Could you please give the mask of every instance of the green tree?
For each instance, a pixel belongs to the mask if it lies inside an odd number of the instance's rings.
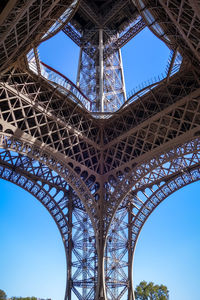
[[[6,293],[2,290],[0,288],[0,300],[6,300],[7,298],[7,297]]]
[[[37,298],[35,297],[12,297],[11,300],[37,300]]]
[[[143,281],[136,287],[135,292],[135,299],[138,300],[168,300],[169,298],[169,292],[166,286],[162,285],[156,285],[152,282],[148,283],[145,281]]]

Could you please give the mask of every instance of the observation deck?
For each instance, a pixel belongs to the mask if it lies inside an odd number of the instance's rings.
[[[182,62],[182,56],[177,48],[172,47],[166,68],[165,73],[142,84],[127,95],[124,78],[121,49],[127,43],[146,27],[146,23],[155,20],[149,26],[158,35],[163,32],[162,37],[169,43],[169,38],[162,30],[149,10],[143,6],[142,13],[130,0],[100,1],[98,0],[94,1],[83,0],[77,5],[78,1],[74,1],[73,5],[77,7],[71,19],[67,22],[70,10],[65,11],[58,21],[55,22],[47,33],[42,37],[42,42],[53,35],[60,29],[80,47],[80,54],[77,75],[77,80],[75,84],[68,78],[56,70],[40,61],[37,47],[31,50],[27,56],[28,67],[36,74],[48,80],[50,84],[56,86],[59,91],[69,97],[69,99],[88,111],[96,118],[109,118],[116,112],[120,112],[126,106],[140,98],[162,82],[168,82],[169,78],[180,70]]]

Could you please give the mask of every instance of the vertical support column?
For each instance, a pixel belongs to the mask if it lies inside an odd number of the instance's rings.
[[[65,298],[65,300],[71,300],[72,298],[71,294],[72,290],[72,251],[73,247],[72,234],[72,219],[73,205],[72,192],[71,187],[69,187],[68,202],[68,222],[69,226],[68,231],[69,231],[68,235],[68,239],[67,258],[67,288]]]
[[[35,58],[36,65],[38,74],[41,75],[40,61],[37,47],[33,47],[34,54]]]
[[[76,84],[79,88],[80,86],[80,75],[81,69],[82,55],[82,50],[83,52],[82,48],[81,46],[79,56],[78,68],[77,75]]]
[[[96,296],[95,300],[107,300],[105,288],[105,276],[104,267],[105,257],[104,259],[105,253],[105,243],[103,235],[102,225],[100,225],[101,227],[98,234],[99,235],[97,244],[98,260],[98,279],[96,292]]]
[[[120,67],[121,75],[122,86],[124,97],[124,103],[126,100],[126,91],[125,84],[124,73],[123,64],[122,60],[121,49],[118,50],[119,52],[120,65],[121,69]]]
[[[114,51],[112,49],[112,43],[107,46],[107,51],[105,51],[104,64],[104,107],[107,111],[112,112],[117,110],[124,104],[126,95],[125,90],[125,86],[123,69],[122,62],[121,52],[120,49],[118,49]],[[108,52],[111,51],[111,53]]]
[[[103,29],[99,29],[99,94],[100,108],[100,112],[104,112],[104,79],[103,77],[104,69],[103,50],[104,52],[103,37]]]
[[[128,293],[128,300],[135,300],[133,288],[133,253],[132,236],[132,225],[131,225],[133,221],[133,206],[132,202],[129,202],[128,209],[128,226],[129,224],[128,231],[128,280],[129,284]]]
[[[105,199],[106,195],[105,196],[106,191],[105,190],[104,185],[101,181],[101,186],[100,191],[101,189],[99,202],[98,217],[99,221],[97,234],[96,235],[96,243],[98,258],[98,275],[97,284],[96,295],[95,300],[107,300],[106,294],[105,281],[105,250],[106,244],[105,229],[104,231],[105,226],[103,218],[105,211],[105,206],[104,208],[105,203]]]
[[[113,112],[119,109],[124,103],[126,99],[125,83],[122,60],[121,51],[122,50],[114,48],[114,41],[104,41],[104,29],[91,30],[91,32],[83,33],[83,37],[84,44],[81,49],[80,52],[77,76],[77,85],[83,92],[87,96],[88,96],[92,103],[91,111],[102,112]]]

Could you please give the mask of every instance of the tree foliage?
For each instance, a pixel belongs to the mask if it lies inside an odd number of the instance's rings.
[[[166,286],[162,285],[156,285],[152,282],[148,283],[146,281],[142,281],[136,288],[135,293],[135,299],[138,300],[168,300],[169,298],[169,292]]]
[[[12,297],[11,300],[37,300],[37,298],[35,297]]]
[[[35,297],[12,297],[8,299],[12,300],[37,300],[37,298]],[[5,292],[4,291],[0,289],[0,300],[7,300],[7,296]],[[46,300],[50,300],[52,299],[48,299]]]
[[[7,298],[7,297],[6,293],[2,290],[0,288],[0,300],[6,300]]]

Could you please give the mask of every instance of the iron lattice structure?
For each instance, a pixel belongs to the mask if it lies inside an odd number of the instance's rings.
[[[76,299],[85,300],[107,300],[134,299],[132,267],[135,247],[140,232],[146,220],[158,205],[171,194],[186,185],[200,179],[200,80],[199,75],[200,45],[199,41],[200,21],[200,6],[197,0],[166,1],[162,0],[155,1],[141,0],[74,1],[60,0],[51,1],[37,0],[9,1],[3,0],[0,12],[0,68],[1,72],[0,91],[0,177],[20,186],[35,196],[49,212],[55,221],[61,234],[65,249],[67,263],[66,300]],[[123,72],[120,48],[146,26],[171,49],[171,56],[165,77],[136,92],[126,100]],[[40,61],[37,51],[37,45],[55,34],[61,29],[80,46],[81,50],[76,86],[69,79]]]

